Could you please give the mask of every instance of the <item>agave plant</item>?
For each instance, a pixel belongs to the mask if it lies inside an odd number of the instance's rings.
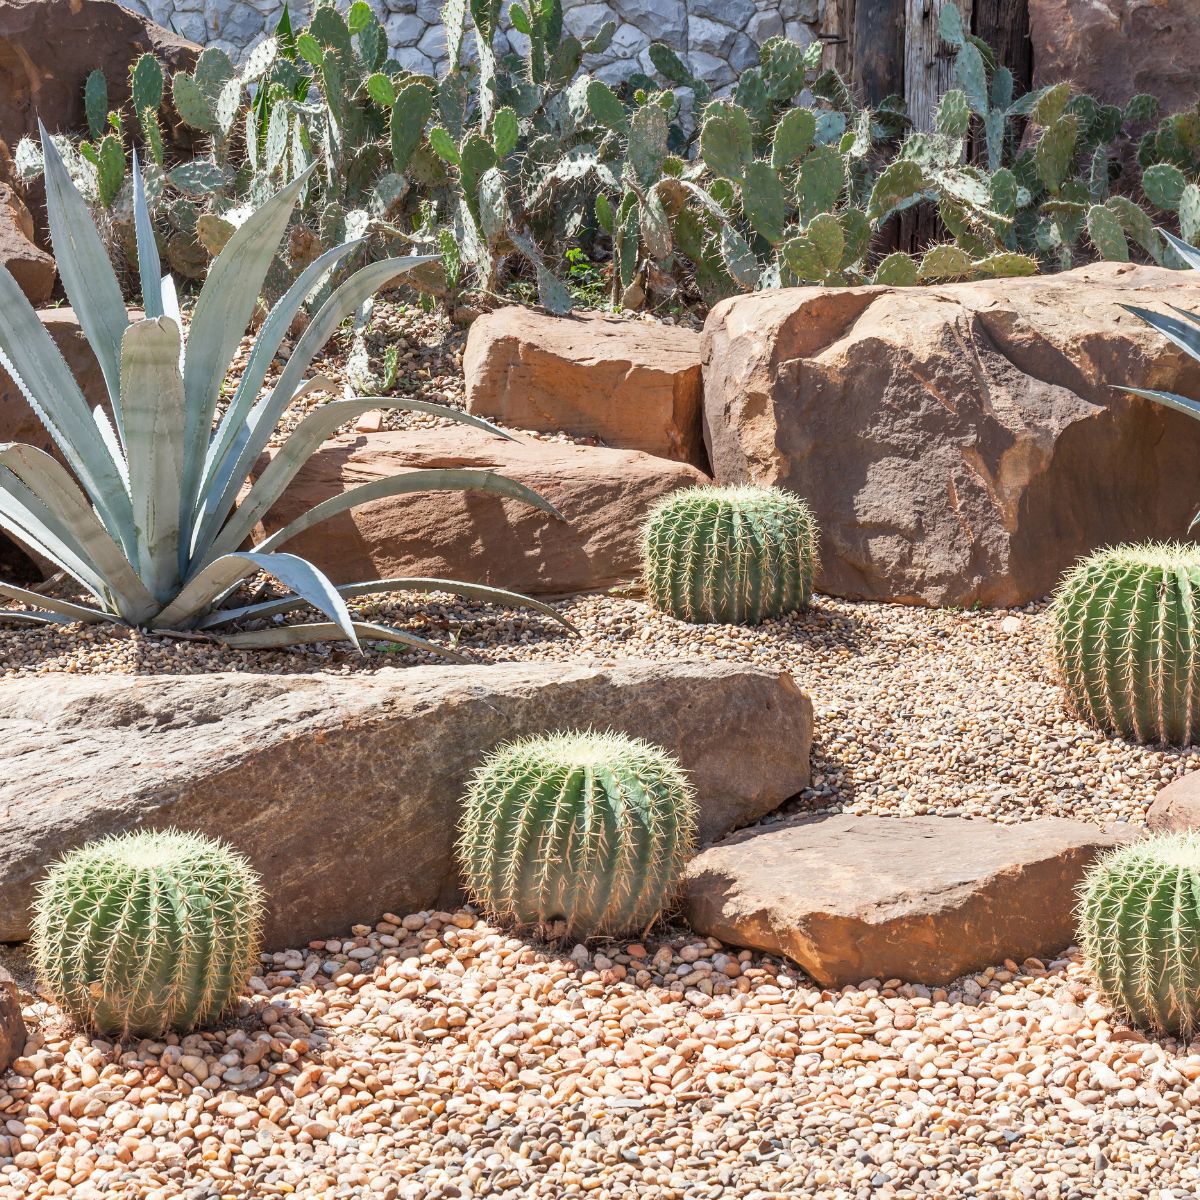
[[[1121,306],[1149,325],[1190,356],[1200,362],[1200,316],[1173,305],[1169,305],[1174,315],[1161,313],[1131,305]],[[1122,387],[1121,390],[1155,401],[1200,420],[1200,400],[1161,390]],[[1161,235],[1187,268],[1200,270],[1200,250],[1166,231],[1159,229]],[[1199,512],[1192,522],[1193,527],[1200,520]]]
[[[530,606],[559,620],[551,608],[498,589],[430,579],[387,579],[335,587],[316,566],[278,548],[322,520],[379,497],[441,489],[478,490],[521,500],[559,517],[554,507],[525,486],[492,472],[449,469],[419,470],[366,484],[317,505],[248,551],[241,550],[258,523],[325,438],[343,423],[374,407],[417,410],[502,433],[485,421],[436,404],[378,396],[325,403],[306,416],[244,495],[242,491],[286,408],[323,381],[304,378],[313,358],[347,315],[426,258],[389,259],[364,267],[335,289],[306,327],[274,388],[263,391],[267,371],[304,300],[360,243],[352,240],[327,251],[306,268],[265,318],[241,376],[217,419],[226,378],[308,173],[278,191],[236,230],[214,262],[194,305],[186,344],[175,285],[162,273],[139,168],[134,160],[134,211],[144,319],[130,320],[102,241],[56,147],[43,129],[48,218],[63,286],[103,372],[111,414],[89,404],[48,334],[11,275],[0,267],[0,365],[12,376],[59,449],[70,472],[50,455],[26,444],[0,444],[0,526],[74,578],[95,602],[75,603],[0,583],[0,594],[32,606],[2,616],[16,620],[65,623],[110,621],[163,630],[206,630],[239,647],[274,646],[334,638],[387,640],[458,658],[452,652],[399,630],[353,620],[346,597],[381,591],[442,590]],[[231,608],[230,601],[244,579],[264,571],[290,591],[283,599]],[[307,607],[329,620],[238,632],[228,626]]]

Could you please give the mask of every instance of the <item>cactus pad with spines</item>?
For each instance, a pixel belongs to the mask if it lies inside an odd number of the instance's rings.
[[[665,497],[651,510],[643,530],[643,559],[647,592],[655,606],[682,620],[697,623],[753,624],[803,608],[810,600],[817,561],[817,524],[810,507],[795,494],[772,488],[737,486],[683,489]]]
[[[32,950],[39,976],[58,1004],[84,1025],[109,1037],[156,1037],[170,1030],[185,1031],[216,1020],[244,986],[258,957],[263,899],[259,879],[245,858],[220,843],[193,833],[138,831],[90,843],[71,852],[52,867],[37,893]]]
[[[474,899],[495,915],[522,925],[549,928],[562,921],[565,936],[617,935],[645,930],[671,899],[696,840],[696,806],[693,791],[680,764],[665,751],[646,742],[615,733],[565,732],[513,742],[494,751],[476,771],[465,799],[458,850],[465,883]]]
[[[1103,994],[1112,1005],[1139,1025],[1151,1030],[1190,1039],[1200,1025],[1200,839],[1193,833],[1156,835],[1117,849],[1094,864],[1083,882],[1079,912],[1079,943]]]
[[[1117,546],[1084,559],[1067,574],[1056,593],[1052,610],[1055,657],[1063,685],[1075,710],[1097,726],[1137,740],[1185,746],[1195,741],[1200,730],[1200,548],[1176,543]]]

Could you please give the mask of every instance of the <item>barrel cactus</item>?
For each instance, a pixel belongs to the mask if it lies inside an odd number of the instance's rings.
[[[800,609],[810,601],[817,562],[817,524],[810,507],[796,495],[776,488],[738,486],[683,489],[666,496],[651,510],[643,530],[643,554],[646,588],[654,605],[681,620],[698,623],[753,624]]]
[[[1117,849],[1095,863],[1083,882],[1079,912],[1079,942],[1102,991],[1113,1006],[1143,1027],[1189,1039],[1200,1026],[1200,836],[1189,834],[1159,834]]]
[[[500,918],[548,930],[562,921],[564,936],[617,935],[646,929],[671,898],[696,839],[696,807],[693,792],[681,765],[665,751],[646,742],[615,733],[565,732],[517,741],[500,747],[479,766],[469,787],[461,821],[458,848],[464,879],[474,899]]]
[[[1080,561],[1061,583],[1052,608],[1054,650],[1061,680],[1074,709],[1097,726],[1138,740],[1185,746],[1194,741],[1200,726],[1200,547],[1169,543],[1116,546]]]
[[[39,890],[35,911],[33,943],[35,964],[42,982],[58,1004],[82,1024],[108,1037],[156,1037],[170,1030],[185,1031],[219,1018],[247,981],[258,954],[263,900],[259,878],[245,858],[218,842],[193,833],[140,831],[96,841],[69,853],[53,866]]]

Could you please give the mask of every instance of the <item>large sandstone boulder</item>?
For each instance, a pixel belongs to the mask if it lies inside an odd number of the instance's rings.
[[[1200,455],[1200,423],[1118,390],[1120,384],[1200,395],[1200,366],[1119,306],[1124,303],[1161,308],[1170,303],[1200,312],[1200,274],[1118,264],[1101,264],[1058,275],[916,288],[788,289],[725,300],[712,311],[705,328],[705,431],[715,476],[720,484],[750,481],[792,488],[812,503],[822,530],[820,589],[844,597],[946,605],[1018,605],[1045,595],[1076,557],[1106,543],[1184,535],[1200,495],[1188,484]]]
[[[52,132],[86,130],[83,94],[86,78],[93,69],[101,69],[107,76],[111,108],[124,105],[129,97],[129,69],[142,53],[153,53],[169,72],[192,69],[200,48],[112,0],[0,0],[0,139],[14,148],[23,135],[36,136],[39,117]]]
[[[992,963],[1056,953],[1074,941],[1075,890],[1096,854],[1135,834],[1107,833],[1090,824],[1052,817],[1010,827],[956,818],[898,818],[821,815],[762,830],[745,830],[701,853],[687,870],[686,919],[699,934],[792,958],[822,986],[838,986],[873,978],[942,983]]]
[[[514,305],[483,316],[472,324],[464,357],[467,410],[511,427],[594,438],[607,446],[631,449],[705,466],[700,414],[701,400],[700,336],[692,331],[655,322],[615,318],[592,312],[555,317]]]
[[[1136,93],[1149,93],[1160,100],[1166,113],[1188,108],[1200,98],[1200,18],[1195,0],[1028,0],[1035,87],[1069,80],[1075,88],[1106,102],[1123,105]]]
[[[639,526],[650,504],[673,489],[705,483],[707,478],[692,466],[635,452],[524,438],[514,442],[463,425],[451,428],[359,435],[332,440],[314,455],[267,517],[263,528],[271,533],[317,503],[360,484],[417,468],[467,468],[496,471],[534,489],[564,514],[562,522],[526,504],[483,493],[443,492],[416,493],[375,501],[318,525],[284,547],[313,561],[339,583],[393,575],[424,575],[501,586],[528,593],[557,594],[608,588],[640,575]]]
[[[628,663],[607,666],[550,664],[390,669],[366,676],[224,674],[186,677],[103,676],[12,679],[0,684],[0,942],[24,939],[34,886],[55,856],[90,839],[134,828],[176,826],[225,838],[250,856],[269,890],[266,937],[269,947],[297,946],[391,910],[404,913],[451,903],[458,891],[452,844],[467,777],[486,753],[506,739],[567,728],[615,729],[647,738],[678,756],[697,789],[702,837],[709,840],[772,810],[808,784],[813,708],[789,675],[777,671],[711,663]]]
[[[1200,831],[1200,771],[1194,771],[1175,780],[1158,792],[1147,813],[1147,827],[1154,832],[1191,832]]]

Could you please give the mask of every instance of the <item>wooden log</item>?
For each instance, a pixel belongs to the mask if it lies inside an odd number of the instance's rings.
[[[928,131],[934,128],[934,117],[938,100],[953,85],[953,50],[942,41],[939,32],[939,20],[944,7],[957,7],[962,17],[964,30],[972,30],[973,0],[906,0],[906,19],[904,53],[904,95],[914,129]]]

